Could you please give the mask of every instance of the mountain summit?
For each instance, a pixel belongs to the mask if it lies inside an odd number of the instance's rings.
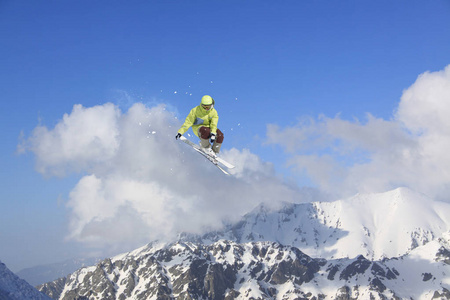
[[[439,202],[406,188],[399,188],[389,192],[373,194],[359,194],[351,198],[332,202],[316,202],[300,204],[287,203],[280,210],[270,211],[263,204],[243,217],[239,223],[229,225],[223,230],[208,233],[202,236],[187,236],[183,238],[203,243],[209,243],[224,239],[231,240],[241,243],[257,241],[271,241],[293,246],[314,257],[329,259],[352,257],[363,255],[372,260],[402,256],[419,246],[424,245],[450,232],[450,204],[445,202]]]

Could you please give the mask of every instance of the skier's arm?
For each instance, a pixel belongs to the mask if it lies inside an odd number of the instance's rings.
[[[192,109],[186,118],[184,123],[178,131],[178,134],[179,132],[182,136],[185,132],[187,132],[190,127],[194,124],[195,120],[195,111],[196,110]]]

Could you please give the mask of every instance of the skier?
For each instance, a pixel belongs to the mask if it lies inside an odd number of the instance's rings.
[[[217,127],[219,117],[217,112],[214,108],[214,99],[208,95],[204,95],[201,100],[201,104],[193,108],[186,118],[184,123],[178,131],[176,139],[180,138],[191,126],[194,134],[200,138],[200,144],[203,151],[215,157],[219,152],[224,139],[224,135]]]

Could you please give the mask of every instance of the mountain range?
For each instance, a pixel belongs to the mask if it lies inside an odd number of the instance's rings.
[[[297,204],[286,203],[278,210],[270,210],[262,204],[235,224],[229,224],[222,230],[199,235],[182,234],[177,241],[166,243],[153,242],[137,250],[104,260],[94,266],[82,268],[68,276],[39,286],[39,290],[55,299],[275,299],[450,299],[450,204],[433,200],[423,195],[405,188],[400,188],[389,192],[376,194],[360,194],[350,198],[331,202],[318,202]]]

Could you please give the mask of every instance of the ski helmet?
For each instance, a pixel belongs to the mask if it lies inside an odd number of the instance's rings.
[[[201,104],[204,105],[213,105],[214,103],[214,101],[212,97],[208,95],[204,95],[201,100]]]

